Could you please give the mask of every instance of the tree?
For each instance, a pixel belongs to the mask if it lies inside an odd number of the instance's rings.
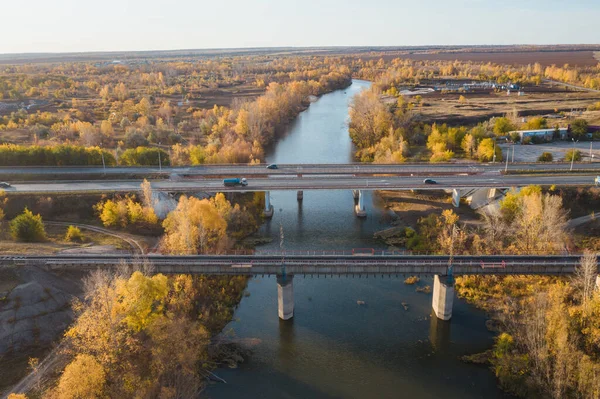
[[[596,283],[596,279],[598,275],[598,264],[596,255],[594,253],[586,251],[584,255],[581,259],[578,267],[576,267],[573,282],[578,291],[582,303],[585,309],[589,303],[594,293]]]
[[[502,160],[502,151],[500,147],[496,145],[494,140],[491,138],[486,138],[481,141],[477,149],[477,158],[483,162],[498,161]],[[495,158],[493,157],[495,153]]]
[[[41,215],[34,215],[29,209],[25,208],[24,212],[13,219],[10,223],[10,227],[11,235],[15,240],[29,242],[38,242],[46,240],[46,234]]]
[[[460,95],[459,98],[459,100],[458,100],[460,104],[465,104],[467,103],[467,99],[462,95]]]
[[[79,354],[65,369],[59,381],[57,389],[57,397],[60,399],[76,399],[99,398],[103,397],[103,393],[106,381],[106,374],[104,369],[100,363],[92,356],[85,354]]]
[[[226,244],[226,234],[227,224],[225,220],[219,213],[215,205],[206,199],[201,200],[191,197],[182,196],[180,199],[176,209],[169,214],[162,224],[165,229],[164,243],[167,249],[170,253],[181,254],[191,254],[217,252],[223,249]]]
[[[547,129],[547,122],[546,118],[540,117],[535,117],[528,120],[526,125],[526,129],[531,130]]]
[[[114,130],[111,122],[107,120],[103,120],[101,123],[100,130],[103,136],[112,137],[114,134]]]
[[[515,127],[507,117],[500,117],[495,119],[493,130],[496,135],[503,135],[511,131],[515,130]]]
[[[573,121],[570,126],[571,136],[576,140],[584,139],[588,132],[588,122],[584,119],[578,119],[574,121]]]
[[[477,148],[477,141],[475,137],[471,134],[470,133],[466,135],[465,136],[461,144],[461,147],[465,153],[469,158],[473,158]]]

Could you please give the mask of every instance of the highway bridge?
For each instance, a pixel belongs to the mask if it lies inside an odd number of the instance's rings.
[[[0,267],[27,265],[40,267],[49,270],[92,270],[105,268],[114,269],[125,262],[133,266],[152,265],[153,272],[169,274],[256,275],[277,275],[279,317],[285,320],[293,317],[294,302],[293,293],[293,276],[354,276],[358,277],[412,275],[434,275],[432,308],[439,319],[450,320],[454,295],[453,275],[568,275],[573,273],[580,260],[580,255],[529,255],[525,256],[503,255],[474,256],[408,255],[374,251],[357,253],[309,251],[303,253],[293,252],[246,255],[205,255],[183,256],[150,255],[143,257],[128,255],[98,255],[6,256],[0,257]]]
[[[363,175],[384,174],[390,175],[399,174],[416,174],[481,173],[499,171],[520,171],[543,172],[592,171],[600,171],[600,162],[594,163],[575,163],[571,169],[571,163],[510,163],[506,165],[502,163],[469,163],[436,163],[369,164],[365,163],[337,164],[278,164],[278,169],[267,169],[265,164],[250,165],[246,164],[217,164],[193,166],[171,167],[136,167],[120,166],[103,168],[102,166],[63,166],[25,167],[21,166],[9,167],[0,167],[0,176],[8,176],[13,179],[38,177],[74,177],[81,175],[91,178],[133,176],[163,176],[179,175],[183,177],[188,176],[267,176],[309,174]]]
[[[462,196],[477,189],[482,192],[483,197],[490,198],[497,194],[495,190],[536,184],[540,185],[573,186],[587,186],[594,185],[595,173],[505,175],[498,173],[465,174],[429,176],[437,184],[426,184],[422,176],[393,176],[333,175],[278,175],[248,178],[248,186],[224,186],[222,180],[215,178],[183,178],[155,180],[151,181],[153,191],[175,192],[265,192],[265,216],[270,217],[273,213],[270,197],[270,190],[297,190],[299,200],[303,200],[304,190],[332,190],[337,189],[352,190],[356,199],[355,212],[359,217],[367,216],[362,193],[366,190],[386,190],[441,189],[451,191],[454,205],[458,207]],[[140,191],[141,180],[95,180],[77,181],[55,181],[15,183],[5,191],[10,194],[15,193],[47,194],[52,193],[123,193]]]

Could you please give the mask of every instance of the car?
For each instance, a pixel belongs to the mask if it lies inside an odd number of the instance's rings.
[[[5,182],[0,182],[0,188],[9,188],[12,186],[9,183]]]
[[[600,185],[600,176],[597,176],[595,180],[595,184],[596,186]]]
[[[275,164],[271,164],[267,166],[267,169],[278,169],[278,166]]]
[[[426,184],[436,184],[438,183],[434,180],[429,178],[425,179],[424,179],[423,183]]]

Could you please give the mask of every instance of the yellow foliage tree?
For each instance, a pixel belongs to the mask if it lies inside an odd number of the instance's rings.
[[[102,365],[92,356],[85,354],[79,354],[65,369],[59,381],[57,389],[57,399],[86,399],[99,398],[103,397],[103,392],[106,381],[105,371]]]

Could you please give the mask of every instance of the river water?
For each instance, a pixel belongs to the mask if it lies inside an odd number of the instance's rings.
[[[415,292],[415,287],[403,284],[404,278],[310,277],[295,276],[294,281],[295,313],[291,321],[280,321],[277,314],[277,285],[274,277],[259,277],[252,279],[232,321],[224,330],[240,338],[256,339],[250,357],[236,369],[220,369],[215,372],[228,383],[211,385],[206,392],[211,399],[260,398],[504,398],[488,368],[460,362],[459,356],[484,351],[492,345],[493,335],[485,329],[485,313],[455,299],[452,322],[443,322],[431,316],[431,294]],[[299,202],[295,192],[272,192],[271,198],[275,211],[274,217],[262,227],[262,233],[273,237],[273,242],[258,249],[279,250],[279,230],[283,226],[285,249],[320,249],[385,248],[372,237],[374,232],[389,226],[391,215],[381,207],[377,196],[369,194],[364,198],[368,217],[359,220],[353,213],[354,200],[350,191],[305,191],[303,201]],[[352,146],[347,130],[348,105],[353,95],[370,86],[370,82],[355,80],[350,87],[323,96],[298,117],[267,155],[268,163],[347,163],[352,161]],[[423,279],[417,285],[432,285],[431,279]]]

